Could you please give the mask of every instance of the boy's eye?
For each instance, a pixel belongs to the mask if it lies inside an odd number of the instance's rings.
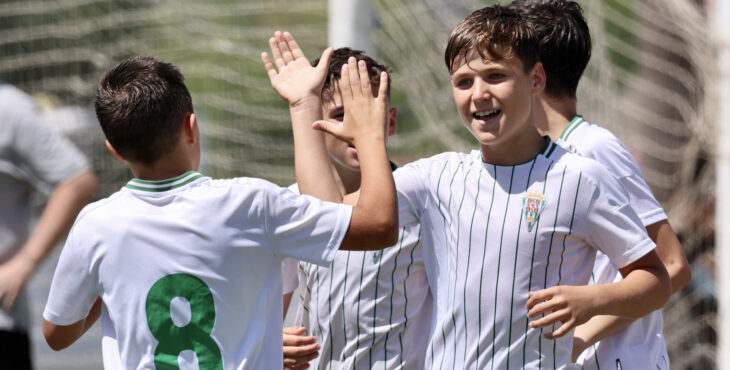
[[[490,74],[489,75],[489,79],[494,80],[498,80],[502,79],[506,77],[506,75],[501,73],[492,73]]]
[[[455,86],[460,87],[467,87],[471,86],[472,82],[472,80],[470,79],[461,79],[456,81]]]

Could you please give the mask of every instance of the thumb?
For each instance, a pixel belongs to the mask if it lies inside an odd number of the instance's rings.
[[[332,123],[334,122],[323,120],[317,120],[312,124],[312,128],[316,130],[331,134],[338,138],[341,138],[342,124]]]
[[[323,52],[316,67],[317,70],[321,73],[326,75],[325,73],[329,67],[330,62],[334,49],[331,47],[327,47]]]

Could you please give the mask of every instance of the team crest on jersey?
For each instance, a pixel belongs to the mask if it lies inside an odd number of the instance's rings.
[[[544,195],[539,193],[529,193],[524,196],[523,200],[523,204],[526,220],[527,230],[531,232],[545,206],[546,202]]]

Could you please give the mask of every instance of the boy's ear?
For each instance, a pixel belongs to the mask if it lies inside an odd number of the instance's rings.
[[[183,122],[183,130],[186,138],[186,142],[190,144],[195,144],[199,138],[198,137],[198,133],[197,122],[196,117],[194,113],[189,113],[191,114],[186,115]]]
[[[105,144],[107,148],[111,153],[114,157],[121,161],[126,162],[125,158],[122,157],[111,144],[108,140],[105,140]]]
[[[531,73],[532,91],[532,95],[536,95],[541,93],[544,89],[546,84],[546,74],[543,66],[541,62],[537,62],[533,67]]]
[[[397,108],[390,108],[388,115],[388,136],[394,136],[397,131],[397,118],[398,112]]]

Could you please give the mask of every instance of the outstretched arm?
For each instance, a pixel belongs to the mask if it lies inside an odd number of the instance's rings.
[[[624,280],[615,283],[585,286],[557,286],[530,293],[527,303],[528,317],[534,320],[530,324],[534,329],[558,323],[563,324],[554,332],[545,334],[545,338],[556,338],[564,336],[572,329],[597,315],[610,315],[636,319],[662,307],[671,294],[671,284],[664,265],[655,252],[651,251],[633,263],[621,269]],[[547,315],[535,320],[542,314]]]
[[[20,250],[8,261],[0,265],[0,298],[5,309],[10,309],[14,304],[18,294],[41,262],[67,232],[71,226],[78,213],[92,198],[98,188],[98,182],[92,171],[86,171],[61,184],[52,192],[36,226],[28,239]]]
[[[341,85],[345,115],[342,126],[321,120],[321,91],[331,53],[330,49],[325,50],[318,67],[311,67],[290,34],[277,32],[270,41],[274,62],[263,52],[262,58],[273,86],[282,97],[289,102],[294,132],[296,173],[301,193],[313,195],[325,200],[341,202],[342,198],[336,185],[322,134],[310,132],[313,123],[315,128],[328,132],[341,139],[352,143],[357,149],[360,162],[362,177],[359,197],[354,207],[349,229],[342,242],[341,249],[358,250],[381,249],[396,242],[398,233],[397,203],[394,184],[385,146],[387,119],[387,74],[382,73],[380,87],[377,97],[373,97],[368,74],[364,63],[359,64],[353,57],[342,68]]]
[[[324,81],[327,75],[329,62],[332,52],[331,48],[325,49],[317,66],[313,68],[289,31],[282,33],[278,31],[269,41],[273,61],[267,53],[262,53],[262,60],[273,87],[289,104],[294,140],[296,178],[301,193],[314,196],[320,199],[337,202],[341,202],[341,196],[336,185],[324,141],[324,135],[320,132],[312,129],[312,123],[322,119],[322,107],[321,94]]]

